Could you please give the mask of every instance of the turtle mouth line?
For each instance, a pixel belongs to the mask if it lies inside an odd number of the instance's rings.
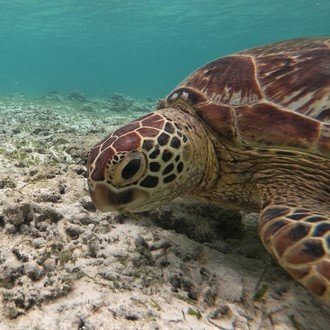
[[[97,209],[103,212],[107,212],[112,211],[118,209],[122,207],[125,209],[125,205],[136,201],[145,195],[145,193],[137,189],[132,188],[122,191],[114,191],[108,186],[102,183],[97,183],[94,187],[90,188],[90,194],[93,202]]]

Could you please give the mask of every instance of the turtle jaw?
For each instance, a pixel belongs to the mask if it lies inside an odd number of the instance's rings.
[[[120,209],[121,208],[125,209],[129,211],[133,208],[134,210],[134,205],[139,203],[141,199],[146,199],[148,194],[145,192],[135,188],[129,188],[125,190],[117,191],[113,189],[108,185],[102,182],[93,185],[89,184],[89,189],[92,200],[97,209],[103,212],[108,212]]]

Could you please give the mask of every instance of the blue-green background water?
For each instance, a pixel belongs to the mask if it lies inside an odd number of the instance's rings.
[[[171,0],[138,0],[134,1],[116,0],[0,0],[0,95],[15,92],[23,92],[29,95],[37,95],[53,90],[64,92],[79,90],[89,95],[94,96],[118,92],[137,97],[160,97],[167,93],[188,74],[201,65],[217,57],[250,47],[289,38],[311,36],[325,36],[330,34],[330,0],[279,0],[275,1],[259,0]]]

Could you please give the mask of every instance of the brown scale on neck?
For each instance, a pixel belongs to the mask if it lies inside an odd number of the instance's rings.
[[[264,198],[263,194],[267,192],[267,194],[273,195],[277,202],[280,197],[283,201],[289,199],[293,196],[297,200],[301,199],[304,204],[307,196],[310,200],[310,203],[321,203],[325,209],[329,208],[328,202],[330,199],[329,185],[330,181],[330,162],[319,156],[308,155],[300,152],[286,150],[248,147],[234,147],[230,143],[220,142],[216,138],[212,138],[213,142],[218,153],[219,169],[219,177],[216,184],[212,190],[201,194],[205,200],[212,200],[216,203],[225,207],[252,212],[259,212]]]

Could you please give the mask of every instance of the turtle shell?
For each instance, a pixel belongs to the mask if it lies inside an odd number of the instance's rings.
[[[220,58],[205,65],[190,75],[161,103],[160,107],[174,107],[182,102],[191,104],[203,121],[217,133],[225,137],[244,144],[262,145],[293,148],[323,155],[330,155],[330,38],[314,38],[310,39],[298,39],[281,42],[240,52],[233,55]]]

